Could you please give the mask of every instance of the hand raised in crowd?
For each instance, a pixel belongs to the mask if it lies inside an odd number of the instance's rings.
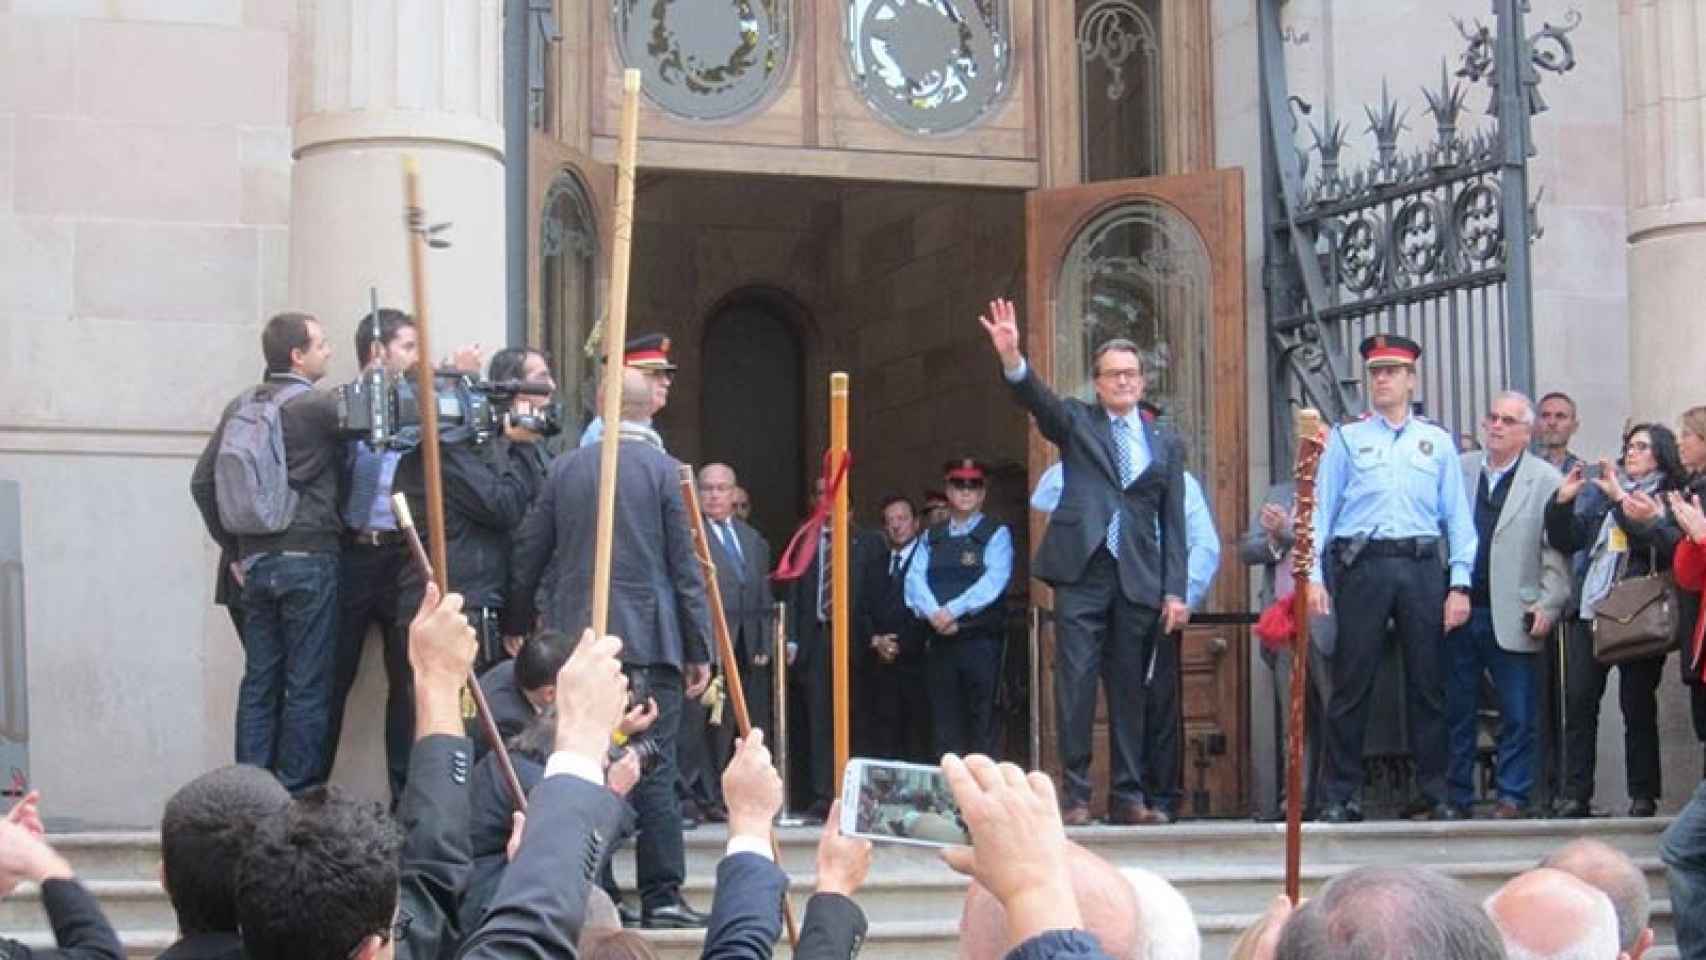
[[[31,790],[11,808],[4,818],[6,822],[18,825],[38,838],[45,836],[45,829],[39,814],[40,792]]]
[[[1002,297],[989,302],[989,315],[980,315],[979,320],[989,336],[993,347],[1000,358],[1004,368],[1010,371],[1017,369],[1022,359],[1020,351],[1016,309],[1012,302]]]
[[[477,650],[476,634],[462,613],[463,597],[452,592],[441,599],[436,585],[428,581],[419,607],[410,625],[408,655],[414,678],[417,738],[433,734],[461,735],[463,731],[461,712],[461,689],[467,683]]]
[[[696,699],[702,695],[708,687],[712,679],[712,672],[709,663],[687,663],[685,673],[686,686],[683,695],[690,700]]]
[[[1698,495],[1688,498],[1677,492],[1671,492],[1668,497],[1672,515],[1678,525],[1689,539],[1698,544],[1706,544],[1706,513],[1703,509]]]
[[[783,786],[764,741],[764,730],[755,727],[745,738],[737,739],[734,755],[724,771],[721,781],[727,811],[729,836],[744,836],[768,841],[774,819],[781,808],[783,800]]]
[[[474,342],[456,349],[446,366],[457,371],[477,375],[483,365],[483,346],[478,342]]]
[[[634,750],[628,749],[623,751],[619,759],[609,765],[605,773],[605,781],[607,788],[620,797],[626,798],[641,777],[642,771],[638,755]]]
[[[839,829],[841,803],[838,798],[832,804],[825,820],[816,855],[817,884],[816,892],[820,894],[837,894],[851,898],[863,884],[868,876],[872,857],[872,844],[863,838],[842,836]]]
[[[1448,631],[1456,629],[1468,621],[1471,612],[1469,598],[1465,592],[1453,590],[1447,593],[1443,609],[1444,629]]]
[[[1664,504],[1657,498],[1643,491],[1634,491],[1626,494],[1621,502],[1624,517],[1631,522],[1642,527],[1649,526],[1665,514]]]
[[[21,824],[8,820],[0,822],[0,898],[10,894],[20,882],[28,881],[39,884],[51,879],[71,879],[74,875],[70,864],[43,840]]]
[[[985,756],[974,755],[963,760],[951,754],[942,757],[942,770],[972,837],[972,846],[945,848],[943,858],[951,868],[973,877],[1003,904],[1012,943],[1022,943],[1045,931],[1082,928],[1082,920],[1067,869],[1067,843],[1053,782],[1041,772],[1026,773],[1013,764],[997,764]]]
[[[648,697],[644,703],[634,705],[626,711],[618,728],[619,732],[628,738],[646,732],[657,719],[658,709],[655,699]]]
[[[1163,632],[1169,634],[1181,629],[1188,624],[1190,617],[1190,609],[1184,601],[1176,597],[1169,596],[1164,598],[1162,612]]]
[[[1570,503],[1575,499],[1586,482],[1583,468],[1581,463],[1576,463],[1563,477],[1555,493],[1554,500],[1561,504]]]
[[[620,724],[627,706],[628,682],[618,658],[622,641],[611,635],[596,636],[589,627],[557,676],[557,719],[555,749],[595,762],[602,762],[612,734]]]
[[[1599,471],[1592,481],[1605,496],[1614,504],[1620,503],[1625,495],[1618,477],[1617,469],[1609,459],[1601,458],[1599,462]]]

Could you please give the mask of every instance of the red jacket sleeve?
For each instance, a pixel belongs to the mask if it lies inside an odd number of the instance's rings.
[[[1684,539],[1678,546],[1673,561],[1673,571],[1678,586],[1686,590],[1699,592],[1706,589],[1706,545],[1699,544],[1690,539]]]

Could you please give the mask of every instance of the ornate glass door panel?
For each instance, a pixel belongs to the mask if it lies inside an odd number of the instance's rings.
[[[986,116],[1009,90],[1012,58],[1011,13],[1009,0],[847,0],[844,34],[852,83],[874,112],[912,133],[943,134],[961,131]]]
[[[725,120],[753,109],[782,86],[792,47],[793,0],[612,0],[611,13],[614,44],[623,65],[641,70],[644,94],[660,107],[678,117],[695,120]]]
[[[1116,336],[1134,341],[1141,351],[1147,382],[1145,397],[1184,441],[1187,467],[1201,485],[1220,535],[1222,562],[1213,589],[1198,611],[1213,615],[1246,609],[1246,572],[1231,547],[1241,530],[1247,499],[1244,246],[1241,171],[1232,170],[1101,183],[1029,194],[1027,209],[1027,342],[1030,359],[1060,394],[1091,398],[1090,362],[1094,347]],[[1211,624],[1189,627],[1182,638],[1180,679],[1184,721],[1181,813],[1189,817],[1247,814],[1247,630],[1237,625]],[[1057,768],[1052,692],[1053,630],[1044,632],[1043,750],[1047,767]],[[1106,782],[1105,713],[1099,709],[1094,735],[1097,784]],[[1055,448],[1032,431],[1031,468],[1036,476],[1055,459]],[[1035,603],[1053,606],[1045,588],[1037,586]],[[1040,542],[1044,520],[1034,523],[1032,543]]]
[[[593,411],[597,360],[587,352],[588,340],[602,315],[612,223],[614,168],[594,162],[549,137],[536,134],[531,138],[530,175],[530,296],[529,344],[548,353],[557,383],[565,421],[563,443],[572,444]]]

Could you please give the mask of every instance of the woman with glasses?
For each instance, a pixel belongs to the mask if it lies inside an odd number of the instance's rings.
[[[1675,435],[1661,424],[1636,424],[1625,433],[1623,455],[1617,465],[1603,458],[1594,467],[1575,466],[1564,478],[1546,512],[1546,537],[1556,549],[1575,552],[1579,602],[1566,643],[1566,779],[1559,816],[1582,817],[1591,815],[1599,706],[1610,669],[1593,658],[1591,624],[1597,607],[1621,580],[1668,570],[1681,533],[1663,505],[1667,495],[1681,488],[1686,477]],[[1665,654],[1618,664],[1620,699],[1625,729],[1625,764],[1631,816],[1654,816],[1661,787],[1656,689],[1662,676]]]

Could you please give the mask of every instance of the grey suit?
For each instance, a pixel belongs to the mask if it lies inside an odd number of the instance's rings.
[[[1305,700],[1305,760],[1304,764],[1305,810],[1312,810],[1316,805],[1322,750],[1319,729],[1330,690],[1330,675],[1327,662],[1336,644],[1336,624],[1332,615],[1310,617],[1310,653]],[[1275,600],[1280,577],[1290,576],[1290,570],[1281,563],[1294,544],[1293,528],[1286,525],[1272,541],[1261,524],[1259,508],[1240,542],[1240,556],[1245,564],[1262,567],[1259,605],[1264,610]],[[1293,655],[1289,649],[1275,652],[1261,647],[1260,656],[1271,671],[1273,723],[1276,739],[1273,760],[1277,785],[1277,810],[1283,810],[1287,778],[1285,768]],[[1263,503],[1291,512],[1295,501],[1296,485],[1290,480],[1270,487]]]
[[[1560,484],[1561,476],[1548,462],[1524,452],[1518,461],[1510,489],[1491,536],[1490,553],[1491,612],[1498,646],[1511,652],[1530,653],[1540,650],[1543,641],[1530,637],[1522,627],[1523,613],[1538,603],[1555,623],[1564,613],[1572,592],[1569,558],[1543,541],[1545,508]],[[1474,497],[1485,463],[1484,450],[1460,455],[1466,489]]]
[[[637,848],[638,884],[646,911],[678,902],[685,871],[677,781],[676,739],[681,721],[684,681],[682,665],[708,663],[709,620],[705,586],[692,549],[690,528],[680,489],[680,463],[648,439],[630,439],[630,425],[626,424],[619,454],[608,631],[623,640],[621,658],[630,677],[643,675],[659,712],[647,736],[658,745],[658,760],[629,794],[641,828]],[[577,635],[590,623],[600,450],[586,446],[557,458],[534,506],[516,533],[505,633],[525,633],[531,620],[531,599],[547,563],[554,560],[555,582],[549,585],[546,625]],[[656,439],[650,431],[635,427],[635,433]]]
[[[1177,783],[1177,756],[1145,756],[1142,731],[1148,693],[1142,681],[1155,644],[1176,642],[1159,636],[1159,615],[1165,599],[1186,597],[1187,563],[1182,445],[1172,433],[1145,419],[1142,430],[1152,460],[1129,485],[1122,485],[1109,415],[1102,406],[1056,396],[1027,365],[1017,379],[1008,378],[1016,400],[1033,415],[1040,433],[1058,447],[1064,465],[1064,488],[1033,561],[1033,574],[1055,588],[1057,637],[1054,679],[1059,753],[1064,774],[1062,803],[1069,807],[1089,805],[1091,742],[1098,683],[1105,687],[1110,743],[1110,809],[1118,810],[1145,804],[1144,782]],[[1105,544],[1116,514],[1120,519],[1117,550],[1111,553]],[[1169,796],[1147,798],[1165,808]]]

